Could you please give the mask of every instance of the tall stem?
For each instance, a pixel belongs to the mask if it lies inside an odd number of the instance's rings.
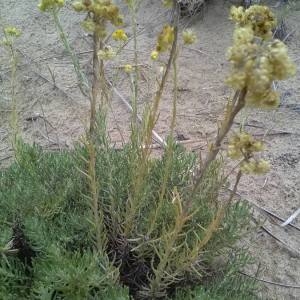
[[[16,69],[17,67],[15,50],[14,49],[13,44],[10,45],[11,59],[11,79],[10,83],[11,87],[11,97],[12,109],[11,118],[12,138],[12,146],[15,152],[17,151],[17,146],[18,126],[18,116],[17,109],[16,88]]]
[[[79,87],[81,91],[84,95],[87,95],[89,90],[89,84],[87,79],[83,72],[81,70],[79,61],[77,57],[72,49],[61,24],[59,18],[57,9],[52,11],[53,18],[61,39],[66,50],[70,56],[79,84]]]
[[[244,89],[235,93],[233,100],[232,107],[231,111],[227,112],[227,114],[224,119],[218,132],[215,142],[212,146],[210,151],[207,156],[201,167],[200,173],[198,174],[197,179],[192,191],[192,197],[196,193],[204,175],[211,163],[216,157],[220,150],[221,144],[225,137],[229,131],[237,114],[241,111],[245,104],[245,98],[247,91],[244,87]]]
[[[134,51],[134,59],[135,69],[133,81],[133,96],[132,100],[133,114],[133,124],[135,128],[137,124],[137,108],[138,88],[138,58],[137,39],[137,30],[136,9],[137,4],[135,4],[133,8],[131,9],[132,29],[133,33]]]
[[[164,169],[164,173],[162,182],[159,195],[158,203],[156,208],[155,213],[153,218],[151,218],[151,222],[147,236],[150,236],[155,227],[157,219],[161,211],[161,210],[163,203],[164,198],[167,190],[167,185],[170,175],[172,168],[172,155],[174,150],[174,146],[173,143],[168,143],[166,149],[166,165]],[[177,96],[178,98],[177,91],[177,63],[176,59],[177,57],[177,53],[176,53],[173,58],[172,67],[173,65],[174,78],[174,82],[173,91],[174,89],[172,108],[172,115],[170,127],[170,134],[173,139],[176,119],[177,101]]]
[[[92,89],[90,97],[90,125],[89,132],[92,137],[94,134],[96,123],[96,108],[97,100],[99,95],[100,87],[100,81],[99,77],[100,73],[100,67],[98,55],[98,52],[100,48],[100,40],[98,36],[94,32],[93,39],[93,74]]]

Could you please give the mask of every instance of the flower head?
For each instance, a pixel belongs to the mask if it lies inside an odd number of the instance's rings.
[[[123,29],[119,29],[115,31],[114,31],[112,35],[113,39],[117,41],[127,41],[128,37],[124,31]]]
[[[128,64],[127,64],[125,65],[124,66],[124,70],[126,73],[130,73],[134,70],[133,69],[132,65]]]
[[[89,18],[85,19],[85,20],[81,22],[81,25],[83,29],[89,32],[94,32],[96,28],[96,24],[92,18]]]
[[[72,5],[75,11],[80,12],[85,10],[86,8],[86,6],[81,2],[83,1],[79,1],[72,3]]]
[[[274,29],[276,25],[276,19],[274,15],[269,8],[270,7],[258,5],[253,5],[246,9],[245,12],[245,21],[244,19],[245,24],[250,26],[253,30],[255,35],[264,39],[267,39],[272,37],[272,29]]]
[[[163,52],[167,51],[173,42],[174,40],[174,27],[173,27],[169,25],[165,25],[163,29],[159,35],[156,47],[156,51],[159,52]]]
[[[158,51],[154,50],[151,52],[151,59],[153,60],[157,60],[159,55]]]
[[[251,157],[252,157],[253,153],[262,151],[264,148],[264,146],[262,142],[254,139],[249,133],[245,132],[242,132],[238,134],[234,136],[233,136],[229,142],[228,149],[228,156],[234,159],[246,158],[247,159]]]
[[[232,7],[230,11],[230,19],[234,21],[238,25],[241,27],[250,27],[253,31],[255,35],[264,39],[272,38],[272,30],[276,25],[276,20],[274,15],[267,6],[255,5],[251,5],[247,10],[242,7]]]
[[[231,9],[231,19],[238,24],[234,32],[233,42],[233,46],[228,49],[227,56],[232,65],[232,71],[225,82],[235,89],[240,90],[245,88],[247,92],[245,100],[247,106],[263,108],[275,108],[279,103],[279,94],[273,90],[273,81],[285,79],[295,74],[295,67],[288,55],[287,48],[283,42],[271,38],[272,34],[272,30],[276,24],[275,16],[270,12],[269,7],[254,5],[247,9],[240,7]]]
[[[195,43],[197,38],[196,37],[195,33],[192,30],[188,29],[189,30],[184,30],[182,34],[182,37],[185,45],[186,43],[187,45]]]
[[[111,0],[93,0],[95,1],[87,0],[80,0],[82,1],[77,1],[73,3],[73,7],[75,11],[80,12],[84,12],[91,13],[95,16],[95,20],[99,20],[96,23],[100,24],[101,22],[102,25],[107,21],[116,26],[121,26],[123,23],[123,19],[121,15],[118,6],[114,5]],[[42,0],[45,1],[55,1],[53,0]],[[55,0],[58,1],[63,1],[61,0]]]
[[[236,23],[240,24],[244,22],[245,16],[245,9],[242,7],[238,7],[232,6],[230,10],[230,19],[234,21]]]
[[[41,0],[41,1],[38,6],[39,9],[44,12],[48,10],[54,9],[58,9],[64,6],[64,0]]]
[[[240,169],[243,173],[252,174],[263,174],[269,171],[270,167],[268,162],[264,160],[256,160],[254,156],[255,153],[260,152],[264,150],[264,146],[262,142],[253,138],[248,132],[242,132],[234,136],[233,136],[229,142],[228,149],[228,156],[233,159],[243,159],[240,165]]]
[[[270,164],[268,161],[264,160],[260,160],[256,161],[257,160],[253,160],[245,162],[246,161],[241,164],[241,170],[243,173],[250,174],[256,174],[258,175],[267,173],[270,169]]]
[[[15,27],[11,26],[7,26],[9,27],[5,27],[4,30],[5,34],[12,37],[17,37],[21,35],[21,31]]]
[[[116,55],[115,51],[109,46],[105,46],[107,47],[104,47],[104,49],[98,51],[98,57],[102,60],[109,60],[113,59]]]

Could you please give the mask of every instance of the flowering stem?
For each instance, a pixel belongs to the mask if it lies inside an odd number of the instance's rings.
[[[90,111],[90,125],[89,132],[92,137],[93,134],[95,129],[96,117],[96,106],[98,95],[100,88],[100,82],[99,78],[100,72],[100,68],[99,59],[97,54],[100,47],[100,44],[98,36],[94,33],[93,40],[93,76],[92,89],[90,99],[90,106],[91,104]]]
[[[167,185],[170,175],[172,168],[172,155],[174,150],[174,146],[172,142],[167,144],[166,151],[166,166],[165,168],[159,195],[158,204],[155,213],[148,231],[147,236],[151,236],[150,235],[154,229],[157,224],[157,222],[156,222],[162,207],[164,198],[167,190]],[[170,134],[173,139],[174,133],[176,119],[177,103],[178,94],[177,96],[177,79],[178,81],[177,74],[177,60],[176,62],[177,54],[177,50],[176,52],[172,62],[174,73],[174,92],[172,110],[172,117],[170,127]]]
[[[148,145],[150,142],[151,138],[151,134],[155,124],[160,101],[166,84],[170,71],[172,65],[174,60],[176,59],[177,50],[178,32],[178,27],[175,23],[174,30],[174,38],[171,49],[168,61],[166,67],[165,71],[162,78],[158,89],[155,94],[153,106],[151,111],[151,115],[149,119],[149,124],[148,129],[147,139],[145,144]],[[178,8],[176,7],[177,16],[178,14]],[[177,18],[175,21],[177,22]]]
[[[236,92],[233,98],[232,109],[228,113],[221,125],[221,127],[218,132],[216,140],[202,165],[200,172],[197,177],[197,180],[194,186],[192,192],[193,196],[197,191],[203,177],[207,169],[210,165],[212,161],[214,161],[216,157],[220,150],[221,143],[229,131],[237,114],[241,111],[245,104],[245,97],[247,92],[246,87],[240,91],[236,91]]]
[[[16,72],[17,66],[15,49],[12,43],[9,47],[11,54],[11,94],[12,106],[11,123],[11,127],[13,132],[13,136],[12,143],[14,150],[16,151],[17,144],[18,130],[18,116],[17,109],[16,88]]]
[[[83,72],[81,70],[78,58],[77,57],[74,53],[67,38],[63,28],[60,22],[58,14],[58,10],[54,9],[53,8],[52,13],[54,20],[54,22],[59,33],[60,38],[66,50],[70,56],[71,60],[79,82],[79,87],[81,91],[84,95],[87,95],[89,88],[89,84],[87,79]]]
[[[136,67],[134,69],[135,71],[133,77],[133,96],[132,100],[133,116],[133,125],[136,130],[137,120],[137,108],[138,88],[138,66],[137,68],[138,63],[138,59],[137,38],[137,22],[136,18],[137,8],[137,4],[136,4],[130,9],[131,13],[131,18],[133,35],[134,49],[134,62]]]

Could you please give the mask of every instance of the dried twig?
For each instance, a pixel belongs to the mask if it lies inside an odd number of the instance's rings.
[[[295,211],[285,222],[280,225],[281,227],[285,227],[285,226],[290,224],[300,213],[300,208],[297,208],[299,209]]]
[[[12,155],[8,155],[2,158],[0,158],[0,161],[3,161],[13,157]]]
[[[300,135],[297,133],[286,132],[282,131],[283,132],[277,132],[257,133],[253,134],[253,136],[269,136],[284,135],[289,135],[293,134],[296,135]]]
[[[298,255],[296,256],[300,256],[300,252],[297,250],[293,248],[283,241],[278,237],[275,235],[268,229],[264,226],[261,226],[262,229],[273,238],[277,241],[281,243],[283,245],[289,250],[296,254]]]
[[[259,278],[257,278],[257,277],[246,273],[241,271],[239,271],[239,273],[248,277],[255,279],[255,280],[269,284],[278,286],[288,288],[300,289],[300,286],[288,284],[280,283],[267,280]]]
[[[270,129],[271,132],[266,134],[267,135],[273,135],[282,134],[286,135],[291,134],[296,135],[299,133],[295,133],[287,131],[286,131],[275,129]],[[245,127],[250,127],[257,128],[265,130],[269,130],[263,126],[251,124],[242,124]],[[241,124],[241,122],[234,122],[234,124],[238,125],[242,125]],[[266,133],[259,134],[261,133],[254,134],[256,135],[266,135],[264,134]]]
[[[240,199],[247,201],[249,203],[258,209],[283,222],[286,220],[276,214],[267,209],[262,207],[258,205],[252,201],[242,196],[240,193],[236,192],[235,194],[240,197]],[[300,228],[295,225],[289,223],[288,225],[299,231],[300,231]],[[229,188],[228,189],[229,191],[233,191]]]

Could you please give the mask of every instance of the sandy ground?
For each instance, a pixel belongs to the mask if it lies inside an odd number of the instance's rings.
[[[88,118],[89,102],[79,91],[70,61],[62,46],[50,17],[39,12],[36,7],[37,1],[0,0],[1,25],[13,24],[22,30],[23,34],[17,41],[18,64],[17,93],[21,132],[26,141],[38,143],[48,150],[72,147],[73,142],[83,133]],[[223,83],[228,70],[228,64],[225,59],[226,48],[230,46],[233,26],[228,19],[228,11],[229,3],[215,0],[208,4],[202,15],[190,20],[182,20],[182,27],[192,27],[199,37],[198,42],[191,47],[182,49],[179,60],[179,74],[177,118],[176,131],[179,139],[185,139],[184,144],[194,151],[205,151],[207,143],[216,135],[216,123],[227,99],[232,93]],[[300,71],[294,78],[279,84],[278,88],[282,94],[282,103],[276,111],[245,111],[240,118],[248,124],[248,128],[253,134],[264,138],[267,145],[266,157],[271,161],[272,169],[268,176],[254,178],[250,177],[244,178],[239,189],[242,198],[268,210],[285,219],[300,207],[300,106],[299,102],[300,88]],[[256,231],[244,243],[260,264],[259,278],[288,285],[300,285],[300,236],[299,229],[289,226],[282,228],[279,221],[254,206],[254,214],[256,219],[263,223],[263,227]],[[153,80],[159,71],[160,63],[150,61],[149,54],[155,44],[155,38],[162,25],[170,19],[169,14],[158,5],[159,0],[148,0],[143,2],[138,17],[138,28],[139,58],[141,77],[138,101],[140,110],[151,101],[154,89]],[[5,167],[11,158],[8,123],[10,107],[9,82],[10,75],[6,53],[0,48],[0,164]],[[68,7],[61,11],[60,17],[73,47],[78,54],[82,67],[91,75],[91,39],[79,27],[81,19]],[[113,142],[118,143],[129,138],[128,126],[130,115],[118,96],[114,94],[108,124],[108,130]],[[129,76],[120,70],[119,66],[133,62],[133,46],[131,41],[126,47],[118,60],[107,64],[109,77],[124,97],[129,100]],[[288,14],[288,31],[292,33],[287,41],[292,58],[300,65],[300,31],[300,11],[294,10]],[[264,299],[300,299],[300,289],[265,284],[262,294]],[[160,107],[160,115],[156,128],[157,132],[163,137],[167,137],[170,121],[171,93],[166,92]],[[300,228],[300,217],[292,223]],[[265,231],[270,232],[284,243],[277,240]],[[272,6],[278,1],[269,1]],[[255,270],[246,270],[253,275]],[[132,31],[128,25],[126,31]],[[172,90],[171,83],[167,89]]]

